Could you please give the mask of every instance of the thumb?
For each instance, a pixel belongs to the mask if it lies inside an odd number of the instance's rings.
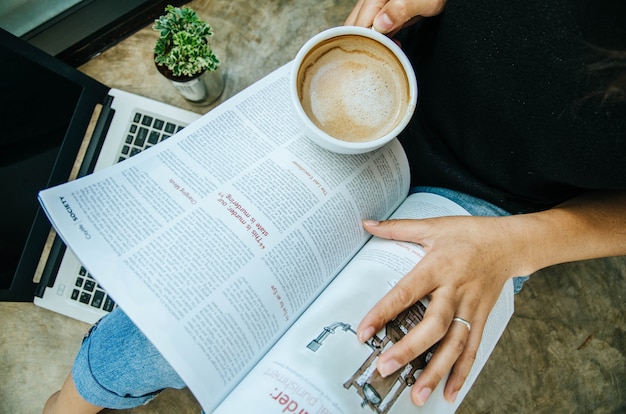
[[[441,12],[445,6],[446,0],[389,0],[376,16],[373,23],[373,28],[377,31],[383,33],[388,33],[397,31],[409,23],[413,23],[416,18],[435,16]]]

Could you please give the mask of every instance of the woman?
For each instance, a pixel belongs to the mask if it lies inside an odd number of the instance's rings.
[[[626,254],[626,70],[625,53],[611,50],[626,50],[625,9],[623,2],[531,2],[481,1],[464,2],[435,0],[391,1],[360,0],[345,23],[373,27],[378,31],[392,34],[424,17],[437,16],[423,21],[402,43],[413,62],[420,85],[419,111],[401,137],[410,159],[414,185],[447,188],[479,198],[474,204],[485,201],[515,214],[504,217],[445,218],[432,220],[366,223],[365,228],[376,236],[416,242],[426,247],[427,255],[362,321],[357,332],[364,341],[394,316],[426,294],[432,298],[424,320],[401,341],[380,357],[377,369],[386,376],[441,340],[437,353],[411,390],[414,403],[421,406],[444,375],[452,368],[444,393],[448,400],[454,400],[474,360],[486,319],[506,279],[527,274],[556,263]],[[515,280],[519,292],[522,279]]]
[[[439,341],[437,352],[412,388],[412,401],[421,406],[441,379],[451,370],[443,395],[453,401],[473,362],[485,322],[506,280],[558,263],[626,254],[626,107],[624,97],[624,55],[614,51],[626,50],[625,12],[622,0],[594,1],[559,0],[554,2],[465,1],[421,0],[360,0],[345,23],[370,27],[398,38],[413,61],[420,86],[419,106],[413,120],[401,138],[411,160],[414,185],[456,200],[475,216],[363,223],[366,229],[376,236],[416,242],[424,246],[428,254],[365,316],[358,328],[359,339],[366,340],[389,320],[422,297],[430,295],[431,301],[423,322],[379,358],[378,370],[386,376]],[[71,375],[60,392],[51,397],[43,413],[97,413],[102,407],[125,408],[145,403],[164,387],[183,387],[180,380],[121,311],[106,318],[85,342]],[[112,380],[116,390],[105,398],[89,387],[111,364],[112,354],[118,356]],[[92,359],[86,360],[85,348],[92,348]],[[516,277],[517,291],[525,279]],[[103,362],[92,360],[100,354]]]

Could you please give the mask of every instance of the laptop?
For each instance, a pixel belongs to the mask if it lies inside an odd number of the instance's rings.
[[[0,301],[32,301],[39,306],[88,323],[93,323],[117,306],[54,233],[37,200],[38,191],[122,161],[169,137],[201,116],[195,113],[107,86],[0,28],[0,120],[2,124],[0,135],[0,181],[3,197],[0,209],[1,224],[0,267]]]

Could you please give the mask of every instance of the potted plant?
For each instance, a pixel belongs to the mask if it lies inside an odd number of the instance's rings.
[[[165,9],[165,14],[155,20],[153,27],[160,35],[154,47],[154,61],[159,72],[169,79],[182,96],[193,102],[207,104],[216,100],[221,94],[224,88],[224,83],[220,68],[220,61],[213,51],[208,39],[213,35],[212,28],[208,23],[199,18],[195,10],[188,7],[175,7],[169,4]]]

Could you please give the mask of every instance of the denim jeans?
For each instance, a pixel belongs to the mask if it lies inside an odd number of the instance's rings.
[[[119,307],[104,317],[89,331],[76,358],[72,373],[73,379],[79,394],[86,400],[95,405],[113,409],[129,409],[145,404],[155,397],[164,388],[184,388],[185,384],[152,344],[123,312]],[[412,192],[428,192],[440,195],[453,201],[465,208],[471,215],[492,216],[503,216],[509,213],[485,201],[463,194],[446,189],[421,187],[412,189]],[[520,291],[524,282],[529,277],[519,277],[514,279],[515,293]]]
[[[87,401],[98,406],[114,409],[129,409],[145,404],[154,398],[164,388],[184,388],[185,384],[151,343],[119,307],[95,324],[85,337],[74,364],[72,376],[79,394]]]

